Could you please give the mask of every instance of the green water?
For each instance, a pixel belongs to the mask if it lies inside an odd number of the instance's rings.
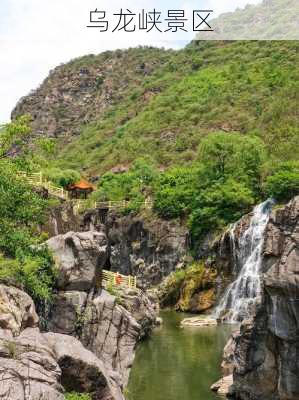
[[[151,338],[140,344],[137,351],[129,382],[127,400],[215,400],[220,399],[209,390],[211,384],[220,379],[220,366],[223,349],[231,331],[229,326],[197,328],[180,328],[180,321],[187,316],[170,311],[160,313],[164,322],[162,326],[156,329]]]

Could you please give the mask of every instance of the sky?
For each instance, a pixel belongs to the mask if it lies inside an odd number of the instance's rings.
[[[260,0],[164,0],[161,7],[161,0],[126,0],[121,2],[113,0],[0,0],[0,124],[10,121],[10,114],[19,99],[38,87],[47,76],[51,69],[74,58],[88,54],[97,54],[106,50],[133,47],[140,45],[150,45],[168,48],[180,48],[193,38],[194,33],[180,34],[152,32],[151,34],[140,32],[131,33],[101,32],[97,29],[85,27],[89,24],[89,12],[96,9],[105,11],[110,14],[118,12],[120,8],[127,9],[137,13],[143,9],[150,11],[155,8],[165,14],[168,9],[174,9],[185,10],[186,15],[192,15],[192,10],[205,9],[214,10],[213,16],[215,17],[224,12],[233,11],[238,7],[243,8],[247,3],[256,4]]]

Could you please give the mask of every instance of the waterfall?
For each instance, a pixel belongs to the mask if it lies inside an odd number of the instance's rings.
[[[247,230],[237,239],[235,235],[236,224],[231,227],[229,233],[232,246],[232,256],[234,263],[234,271],[239,271],[236,280],[229,285],[219,304],[214,312],[214,317],[223,321],[232,323],[241,321],[250,316],[253,310],[259,301],[261,293],[261,273],[260,273],[262,257],[262,250],[264,237],[264,233],[269,217],[273,200],[270,199],[255,207],[253,213],[250,224]],[[236,247],[236,240],[238,245]]]

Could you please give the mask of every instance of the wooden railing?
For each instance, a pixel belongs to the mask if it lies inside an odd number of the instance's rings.
[[[123,287],[136,288],[137,286],[137,280],[136,276],[132,276],[130,275],[128,276],[117,273],[111,272],[112,271],[103,270],[102,273],[102,286],[106,288],[110,286],[114,287],[123,286]]]
[[[71,200],[69,196],[67,191],[60,187],[55,186],[53,183],[48,180],[43,176],[42,172],[30,173],[22,172],[18,172],[17,175],[28,182],[31,185],[37,187],[42,187],[48,190],[49,194],[64,200]],[[124,200],[118,201],[105,201],[99,202],[95,201],[93,202],[88,199],[72,199],[74,207],[74,213],[77,214],[81,211],[88,208],[109,209],[124,209],[129,205],[129,201]],[[143,207],[147,209],[152,209],[152,200],[146,199],[143,204]]]
[[[37,187],[42,187],[48,190],[49,193],[54,196],[66,200],[68,200],[68,192],[63,189],[63,188],[55,186],[54,184],[46,179],[41,172],[34,173],[18,172],[17,175],[28,182],[31,185]]]
[[[111,209],[123,209],[127,207],[130,203],[130,202],[125,200],[117,201],[110,201],[96,202],[98,201],[91,202],[91,201],[87,199],[85,200],[76,200],[76,202],[74,206],[75,213],[77,214],[82,210],[89,208],[96,208],[105,210],[106,209],[110,210]],[[143,207],[147,209],[153,208],[152,207],[152,201],[147,199],[143,202]]]

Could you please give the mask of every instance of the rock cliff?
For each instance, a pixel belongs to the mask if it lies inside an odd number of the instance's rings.
[[[140,49],[140,55],[133,50],[123,51],[119,50],[115,52],[107,51],[97,56],[91,55],[74,60],[67,64],[59,66],[52,71],[39,88],[20,100],[12,113],[12,118],[24,114],[31,114],[33,121],[33,136],[68,137],[79,134],[84,124],[96,121],[101,117],[108,107],[124,99],[130,89],[134,88],[143,81],[145,76],[149,75],[163,64],[163,59],[168,53],[162,50],[148,48]],[[122,65],[126,65],[125,72]],[[149,96],[143,100],[149,100]]]
[[[54,297],[54,301],[48,319],[48,329],[53,332],[72,335],[80,339],[84,346],[90,350],[103,361],[106,368],[115,372],[120,378],[121,386],[125,387],[128,382],[129,374],[134,358],[136,344],[140,338],[149,333],[155,324],[158,308],[154,298],[150,298],[138,290],[132,289],[113,290],[113,295],[101,288],[101,270],[108,257],[108,240],[105,232],[87,231],[85,232],[69,232],[64,235],[55,236],[48,240],[47,245],[51,249],[58,268],[58,278],[57,282],[58,292]]]
[[[126,275],[133,275],[137,276],[139,287],[148,288],[158,284],[167,276],[183,264],[186,258],[189,247],[189,240],[187,228],[174,221],[167,221],[156,218],[153,220],[139,216],[123,216],[113,211],[95,209],[89,210],[81,216],[75,216],[70,208],[65,204],[51,211],[47,224],[40,228],[51,236],[56,236],[73,230],[101,232],[107,236],[107,255],[106,260],[102,259],[102,266],[106,269],[116,272],[117,271]]]
[[[299,260],[299,197],[296,197],[286,205],[273,210],[265,232],[262,269],[263,274],[262,279],[264,289],[261,304],[252,319],[244,321],[241,325],[239,331],[235,332],[225,349],[223,366],[225,375],[233,374],[233,383],[229,392],[232,397],[243,400],[295,400],[299,398],[299,280],[298,276]]]
[[[0,329],[0,399],[7,400],[39,400],[43,399],[52,400],[63,400],[65,390],[73,390],[92,393],[94,399],[103,400],[123,400],[121,378],[116,372],[106,367],[103,362],[87,349],[76,339],[70,336],[53,333],[42,333],[38,327],[38,319],[33,302],[27,294],[18,289],[0,285],[1,314]]]

